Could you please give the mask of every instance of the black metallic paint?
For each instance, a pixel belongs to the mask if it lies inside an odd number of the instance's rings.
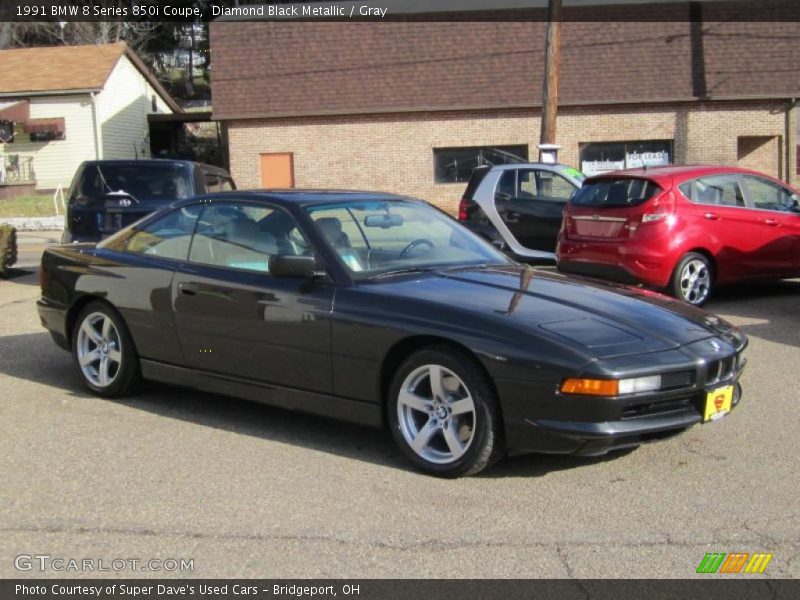
[[[289,211],[317,250],[317,259],[329,275],[311,280],[288,278],[136,255],[84,244],[48,249],[42,259],[47,281],[38,305],[42,323],[59,339],[69,340],[69,320],[86,299],[101,298],[116,307],[128,324],[146,377],[378,426],[394,350],[442,340],[462,347],[477,357],[492,380],[500,398],[507,445],[511,450],[595,453],[679,431],[701,420],[697,403],[705,388],[705,363],[743,350],[747,339],[719,318],[659,294],[538,271],[519,265],[465,268],[391,276],[356,283],[309,219],[302,202],[332,201],[328,198],[237,193],[206,198],[204,202],[240,199],[266,203]],[[682,369],[698,372],[693,385],[685,389],[612,398],[564,396],[557,390],[565,377],[621,378]],[[695,404],[682,412],[624,420],[622,410],[636,403],[688,398]]]

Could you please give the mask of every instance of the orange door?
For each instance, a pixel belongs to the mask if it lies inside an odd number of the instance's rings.
[[[293,153],[270,153],[260,155],[260,178],[262,188],[290,188],[294,187],[293,161]]]

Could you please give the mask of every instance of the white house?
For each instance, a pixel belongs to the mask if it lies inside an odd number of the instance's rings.
[[[147,114],[183,112],[141,60],[124,42],[106,45],[49,47],[0,50],[0,159],[0,197],[52,190],[61,184],[66,190],[80,162],[93,159],[130,159],[148,157],[150,152]]]

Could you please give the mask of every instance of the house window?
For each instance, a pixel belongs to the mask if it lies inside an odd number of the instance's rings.
[[[14,143],[14,126],[13,122],[9,121],[0,121],[0,142],[7,143]]]
[[[65,140],[65,118],[42,118],[40,119],[31,119],[22,125],[23,131],[29,134],[31,142],[46,142],[56,140]]]
[[[528,145],[507,145],[505,146],[485,146],[450,148],[434,148],[434,178],[436,183],[452,183],[467,182],[470,178],[472,172],[475,167],[488,164],[493,165],[500,164],[528,162]]]
[[[673,160],[673,140],[650,140],[646,141],[614,142],[601,142],[579,143],[579,150],[581,171],[588,176],[610,171],[622,169],[669,165]]]

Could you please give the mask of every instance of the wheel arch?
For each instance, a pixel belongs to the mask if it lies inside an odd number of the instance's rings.
[[[399,366],[410,356],[417,351],[427,348],[444,346],[454,348],[470,356],[476,363],[487,380],[497,400],[497,409],[504,435],[502,404],[493,378],[476,353],[466,345],[448,338],[432,335],[412,335],[395,343],[384,356],[379,371],[378,390],[382,408],[382,418],[385,426],[387,422],[387,412],[389,401],[388,395],[392,380]]]
[[[708,260],[712,270],[712,282],[716,282],[718,275],[718,266],[716,258],[713,252],[705,247],[699,246],[689,248],[679,255],[678,259],[673,267],[670,282],[682,259],[689,253],[696,253],[702,255]]]
[[[75,325],[79,314],[89,304],[95,302],[103,304],[115,312],[120,318],[127,329],[127,324],[117,308],[104,297],[92,294],[85,294],[76,299],[67,311],[66,320],[66,335],[68,346],[71,350],[73,340],[72,338]]]

